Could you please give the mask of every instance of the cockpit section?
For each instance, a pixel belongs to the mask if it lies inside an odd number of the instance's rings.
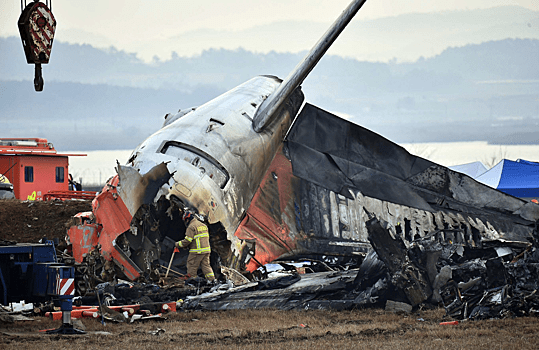
[[[169,141],[164,143],[163,147],[161,148],[160,153],[177,158],[178,159],[187,162],[197,168],[211,179],[223,190],[230,178],[230,175],[224,167],[212,157],[206,153],[192,146],[176,141]]]

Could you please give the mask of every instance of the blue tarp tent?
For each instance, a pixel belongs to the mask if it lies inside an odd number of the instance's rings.
[[[524,164],[533,165],[539,165],[539,162],[528,161],[523,159],[519,159],[521,158],[517,159],[517,162],[520,162]]]
[[[475,179],[476,178],[487,171],[487,169],[482,162],[478,161],[475,162],[458,165],[452,166],[447,167],[450,169],[467,175]]]
[[[516,162],[510,160],[504,159],[492,168],[475,179],[484,184],[497,189],[505,193],[521,198],[539,198],[539,163],[522,160]]]

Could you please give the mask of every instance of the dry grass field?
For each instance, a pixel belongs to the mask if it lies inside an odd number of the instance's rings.
[[[536,349],[539,339],[539,319],[527,317],[511,319],[462,322],[455,326],[443,326],[438,323],[445,321],[443,308],[404,315],[388,313],[381,310],[327,311],[236,310],[217,312],[182,312],[167,314],[167,321],[148,321],[144,323],[124,324],[107,323],[104,327],[98,320],[92,319],[81,320],[89,334],[76,336],[47,335],[39,332],[40,329],[57,328],[61,322],[39,317],[34,321],[18,322],[12,324],[0,323],[0,348],[36,350],[51,349],[153,349],[283,349],[287,350],[306,349],[432,349]],[[149,333],[159,329],[165,330],[156,336]],[[110,334],[97,334],[104,331]]]

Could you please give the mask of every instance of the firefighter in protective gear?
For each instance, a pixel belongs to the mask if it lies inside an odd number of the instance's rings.
[[[211,281],[215,280],[215,276],[210,264],[210,255],[211,251],[210,247],[208,227],[197,219],[190,211],[186,210],[183,215],[183,220],[187,228],[184,240],[175,243],[177,247],[182,248],[189,249],[189,253],[187,261],[187,274],[192,277],[196,277],[199,266],[200,266],[204,275],[207,280]]]

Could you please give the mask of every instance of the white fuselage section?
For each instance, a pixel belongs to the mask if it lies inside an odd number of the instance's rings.
[[[252,198],[295,116],[285,109],[260,134],[253,130],[252,119],[261,103],[279,86],[280,80],[274,77],[259,76],[252,79],[201,106],[186,113],[180,113],[175,116],[168,116],[164,127],[143,141],[133,152],[128,164],[136,169],[143,175],[156,165],[165,162],[169,171],[173,176],[167,185],[163,186],[158,196],[170,193],[175,195],[187,205],[195,208],[202,214],[207,215],[209,223],[221,222],[228,233],[229,240],[235,241],[233,235],[250,203]]]

